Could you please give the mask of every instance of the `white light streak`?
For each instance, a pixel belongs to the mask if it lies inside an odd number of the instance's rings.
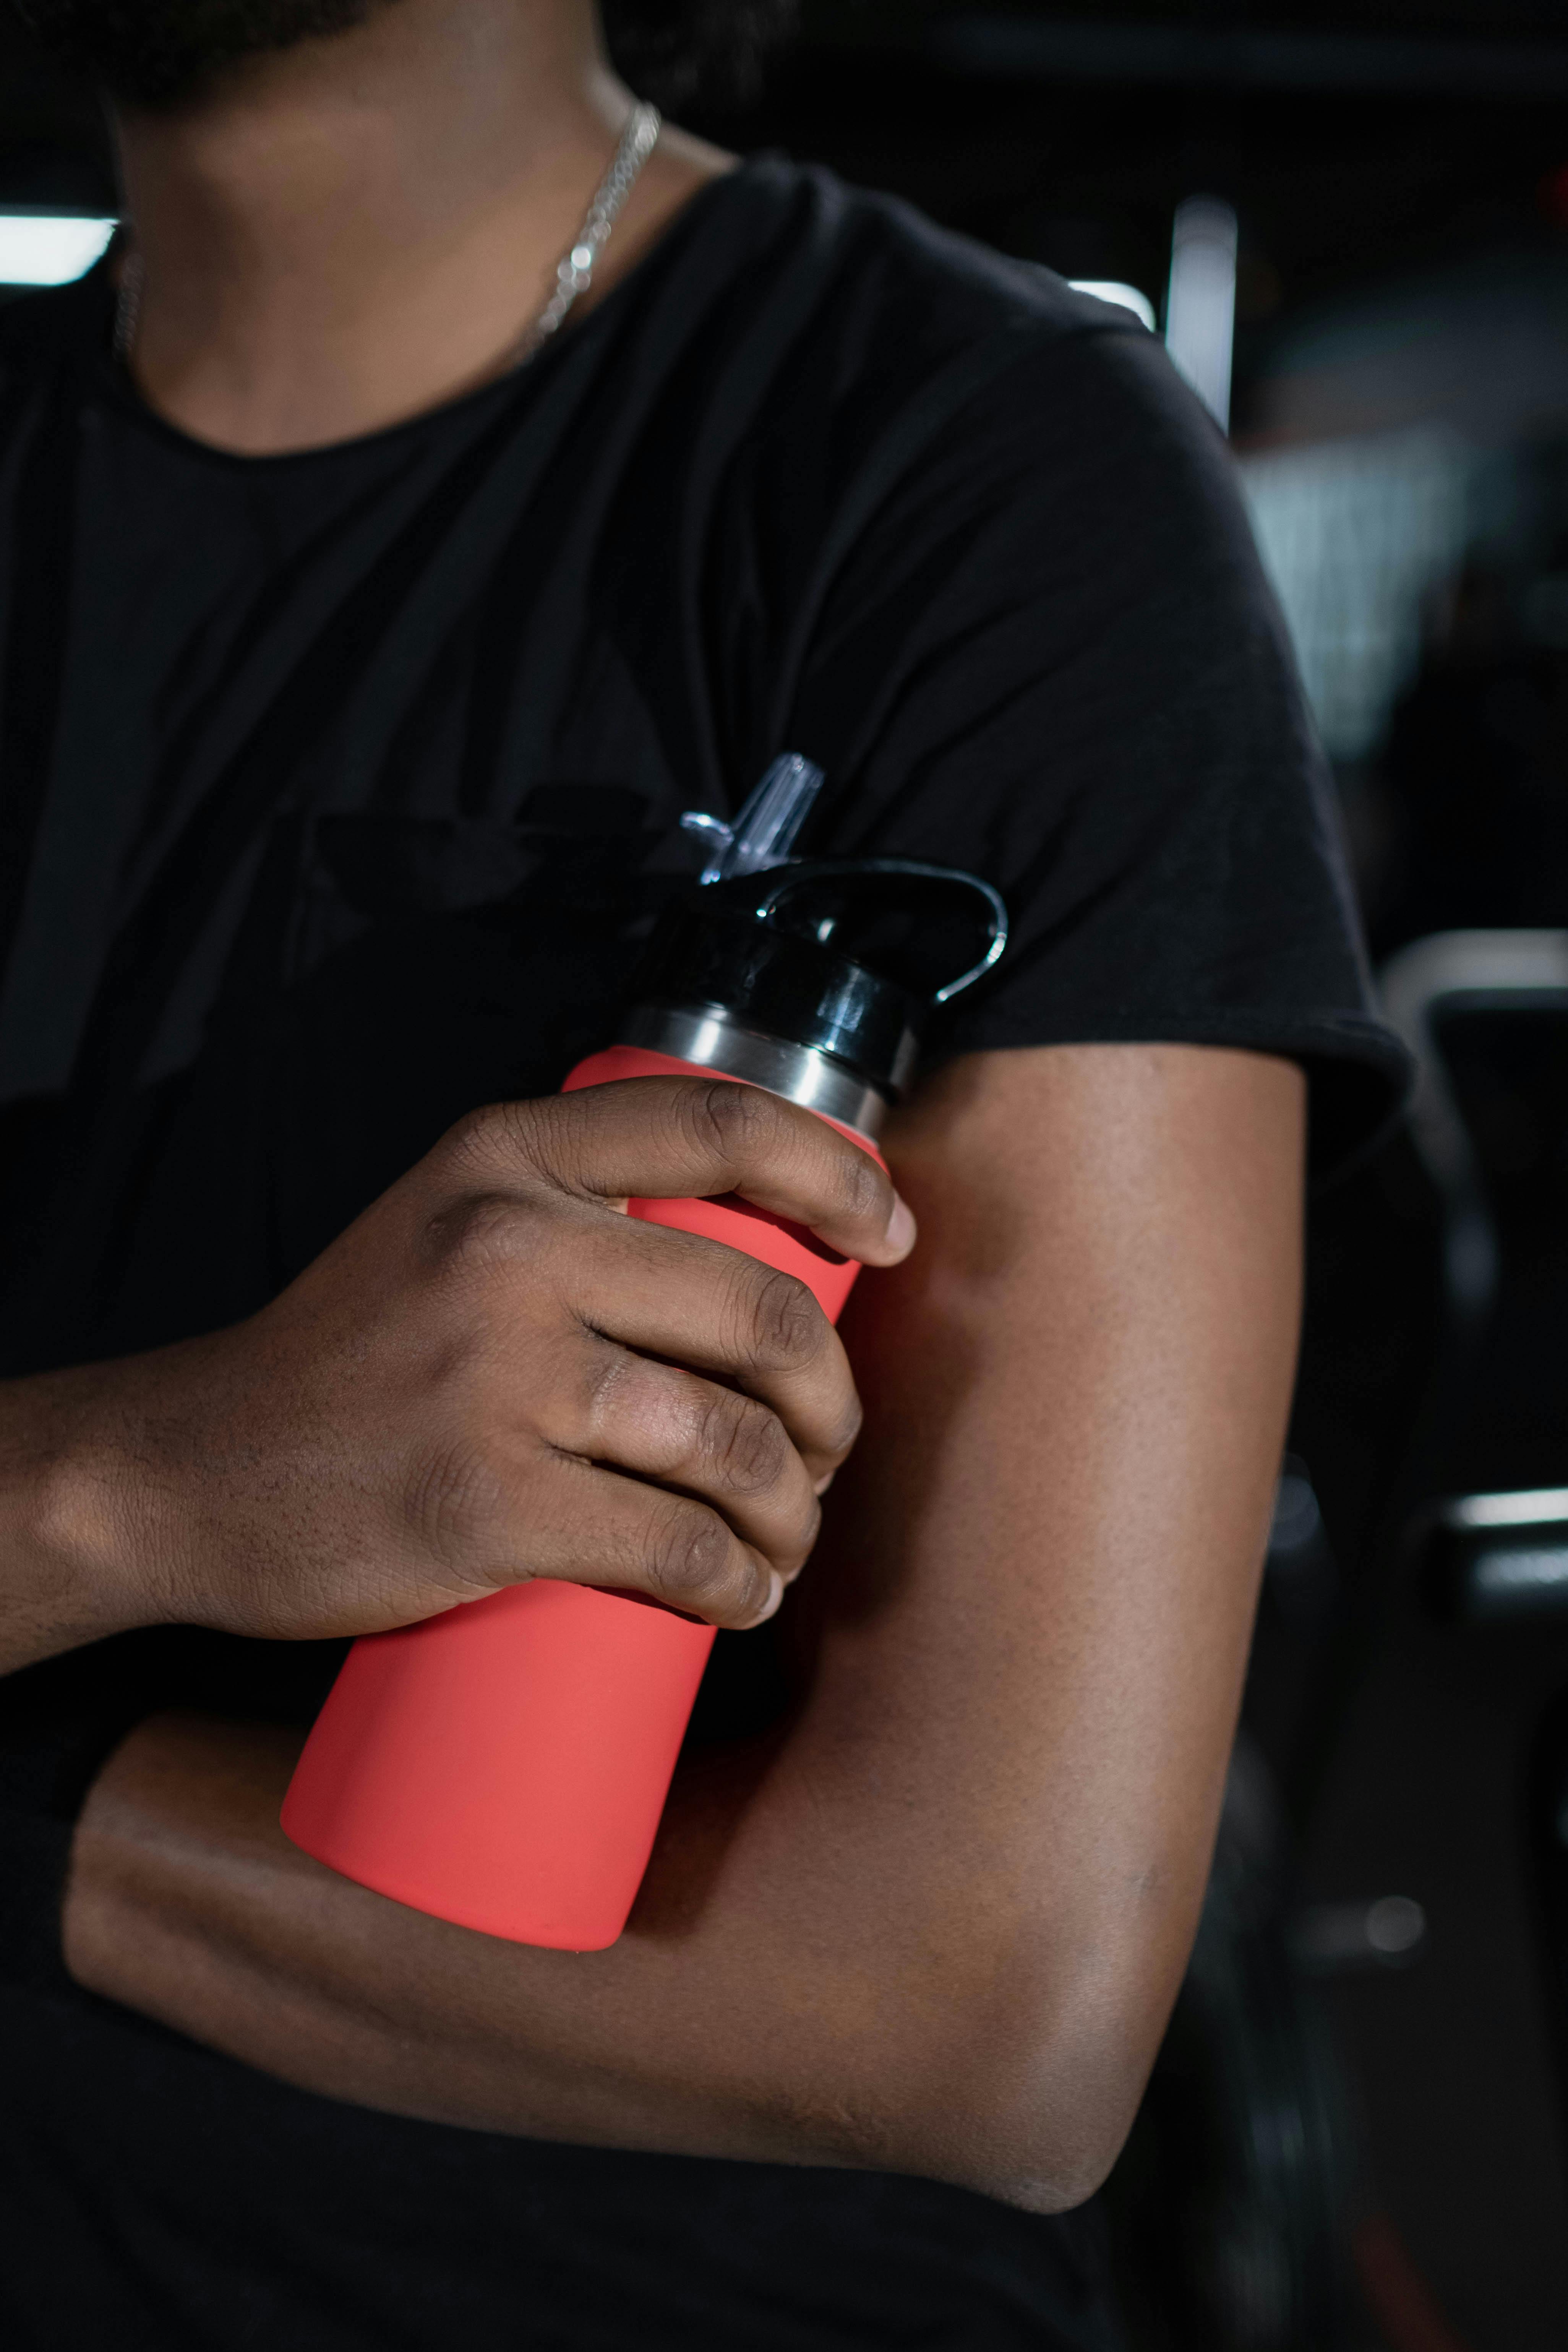
[[[1447,1526],[1466,1528],[1512,1527],[1568,1522],[1568,1489],[1557,1488],[1474,1495],[1451,1501],[1444,1506],[1440,1516]]]
[[[1184,201],[1175,213],[1164,340],[1171,358],[1224,430],[1228,430],[1236,294],[1237,222],[1233,208],[1215,198],[1198,196]]]
[[[0,211],[0,286],[55,286],[79,279],[104,253],[118,223],[111,217],[54,214],[29,209]]]
[[[1475,1596],[1500,1609],[1510,1606],[1522,1609],[1533,1602],[1568,1596],[1568,1549],[1559,1547],[1552,1549],[1480,1551],[1471,1570]]]
[[[1127,309],[1139,318],[1143,325],[1152,331],[1155,329],[1156,322],[1153,306],[1143,293],[1132,285],[1121,281],[1079,279],[1068,281],[1074,290]]]

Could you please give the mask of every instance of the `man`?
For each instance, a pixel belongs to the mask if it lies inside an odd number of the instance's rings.
[[[1193,1936],[1231,1733],[1292,1375],[1307,1088],[1319,1156],[1340,1155],[1384,1115],[1398,1058],[1368,1015],[1314,755],[1219,444],[1135,323],[816,174],[661,132],[575,305],[552,337],[536,328],[631,115],[586,0],[29,0],[114,97],[131,228],[119,272],[5,314],[0,446],[7,1157],[3,1633],[9,1704],[4,2164],[7,2340],[31,2346],[997,2346],[1101,2342],[1093,2265],[1069,2219],[1114,2159]],[[279,1800],[346,1635],[422,1617],[536,1574],[637,1587],[729,1628],[631,1927],[598,1956],[522,1948],[437,1923],[333,1876],[281,1839]],[[980,871],[1008,898],[1015,940],[992,982],[956,1005],[888,1146],[898,1194],[834,1131],[754,1092],[659,1081],[554,1100],[572,1062],[609,1037],[650,914],[693,869],[682,809],[731,810],[781,750],[826,770],[810,853],[920,856]],[[842,1348],[808,1301],[719,1248],[621,1217],[626,1195],[739,1191],[868,1263]]]

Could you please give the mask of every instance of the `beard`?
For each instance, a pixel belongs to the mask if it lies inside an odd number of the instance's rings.
[[[168,110],[199,96],[227,68],[244,59],[354,29],[393,0],[11,0],[14,12],[52,54],[88,74],[119,101],[147,110]]]
[[[798,16],[798,0],[602,0],[601,12],[608,50],[616,70],[633,89],[667,110],[690,104],[720,110],[744,106],[758,95],[769,53],[787,41]]]

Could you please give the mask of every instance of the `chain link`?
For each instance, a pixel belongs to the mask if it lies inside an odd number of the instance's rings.
[[[638,100],[632,109],[610,166],[595,196],[576,239],[557,265],[555,289],[539,317],[520,342],[517,358],[521,361],[558,331],[576,299],[591,287],[595,268],[616,220],[659,135],[662,117],[655,107]]]

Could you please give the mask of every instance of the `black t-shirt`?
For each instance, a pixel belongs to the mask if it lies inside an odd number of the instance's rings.
[[[1086,1040],[1187,1040],[1270,1049],[1309,1066],[1317,1158],[1342,1157],[1387,1115],[1403,1064],[1371,1014],[1319,761],[1219,438],[1135,321],[817,173],[763,158],[701,194],[654,254],[523,373],[404,426],[306,455],[241,459],[198,446],[151,415],[110,362],[104,283],[16,304],[0,320],[0,1185],[1,1370],[20,1374],[184,1337],[253,1310],[471,1106],[553,1088],[575,1058],[606,1040],[651,915],[695,866],[682,810],[731,811],[781,750],[809,754],[830,780],[804,845],[812,854],[895,854],[966,866],[1000,887],[1015,919],[1008,955],[934,1034],[932,1055]],[[0,2315],[16,2346],[410,2347],[996,2347],[1103,2343],[1089,2232],[923,2181],[563,2147],[397,2120],[301,2095],[69,1987],[47,1956],[52,1927],[13,1899],[1,1957]],[[26,1816],[63,1819],[107,1727],[168,1704],[308,1716],[340,1652],[174,1632],[137,1634],[14,1676],[5,1687],[15,1853],[32,1853]],[[706,1703],[710,1731],[752,1720],[766,1704],[765,1637],[721,1637]]]

